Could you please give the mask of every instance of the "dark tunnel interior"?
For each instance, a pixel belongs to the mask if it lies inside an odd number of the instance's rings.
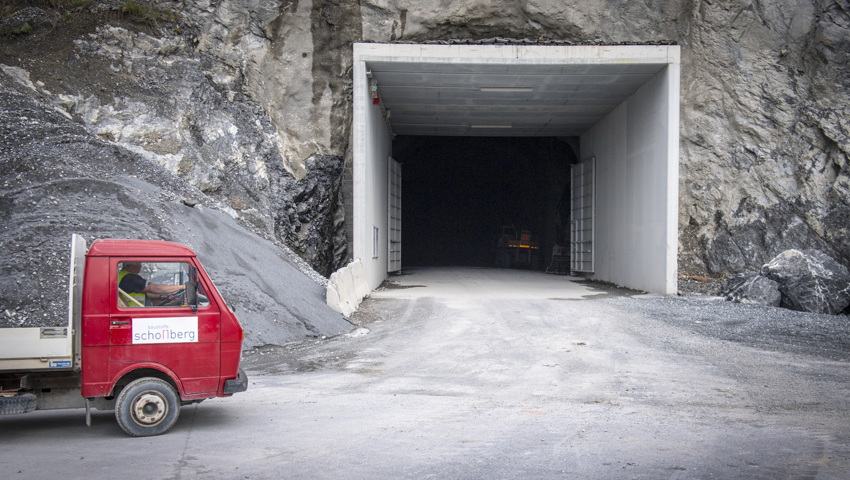
[[[497,137],[448,137],[398,136],[393,143],[393,158],[402,164],[402,265],[406,267],[427,266],[461,266],[545,269],[555,244],[566,245],[569,239],[569,165],[578,161],[572,145],[578,146],[578,139]],[[538,248],[506,248],[506,238],[522,239],[522,231],[531,232],[530,244]]]

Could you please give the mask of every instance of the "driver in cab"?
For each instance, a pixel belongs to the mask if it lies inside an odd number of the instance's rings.
[[[182,296],[177,294],[185,289],[185,285],[169,285],[152,283],[144,278],[139,274],[142,267],[141,262],[124,262],[118,276],[119,297],[128,307],[151,306],[156,305],[161,306],[174,304],[178,305],[182,304]]]

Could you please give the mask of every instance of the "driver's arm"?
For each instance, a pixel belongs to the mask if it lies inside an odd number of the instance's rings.
[[[168,294],[175,293],[181,291],[185,289],[185,285],[173,285],[157,284],[149,283],[144,290],[145,293],[154,294]]]

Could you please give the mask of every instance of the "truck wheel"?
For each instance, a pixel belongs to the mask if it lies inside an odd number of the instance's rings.
[[[117,397],[115,413],[118,424],[129,435],[134,437],[159,435],[168,431],[177,421],[179,414],[179,397],[173,387],[163,380],[155,378],[140,378],[127,385]]]
[[[31,412],[36,409],[37,402],[37,398],[34,394],[28,393],[24,393],[11,396],[0,396],[0,415],[21,414]]]

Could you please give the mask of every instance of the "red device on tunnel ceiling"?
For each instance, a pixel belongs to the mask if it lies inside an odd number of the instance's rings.
[[[380,103],[380,99],[379,95],[377,91],[377,81],[376,83],[373,79],[370,86],[370,87],[372,102],[373,105],[379,105]]]

